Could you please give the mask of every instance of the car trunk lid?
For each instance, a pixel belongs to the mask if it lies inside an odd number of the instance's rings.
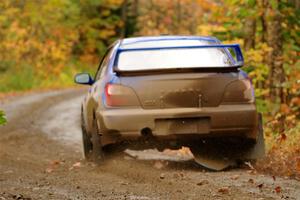
[[[141,106],[145,109],[172,108],[210,107],[214,107],[220,104],[227,84],[238,79],[238,73],[233,72],[225,73],[219,73],[185,73],[163,74],[148,75],[128,76],[121,76],[120,79],[122,85],[130,87],[134,90],[139,99]]]

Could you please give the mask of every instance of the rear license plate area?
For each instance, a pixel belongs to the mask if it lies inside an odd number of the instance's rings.
[[[160,119],[156,119],[155,122],[155,132],[159,133],[170,134],[194,134],[192,133],[198,134],[202,134],[209,133],[210,127],[210,118],[208,117],[202,117],[198,118],[176,118]]]

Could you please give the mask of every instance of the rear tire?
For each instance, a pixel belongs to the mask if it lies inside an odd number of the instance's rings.
[[[102,159],[104,158],[103,153],[101,142],[101,137],[99,134],[99,129],[95,118],[93,121],[92,133],[89,134],[86,129],[84,124],[83,115],[81,115],[81,122],[82,134],[83,150],[84,158],[89,161],[93,161],[94,162],[99,163],[104,160]]]
[[[104,159],[104,155],[101,142],[101,135],[99,134],[99,130],[96,119],[94,119],[93,122],[93,129],[91,139],[92,147],[91,156],[92,160],[96,163],[99,163],[103,161]]]
[[[91,140],[91,136],[87,133],[84,123],[83,117],[81,113],[81,123],[82,135],[83,151],[83,155],[85,159],[90,160],[91,158],[92,147],[93,147]]]

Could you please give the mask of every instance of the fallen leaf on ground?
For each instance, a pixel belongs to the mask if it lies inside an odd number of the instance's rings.
[[[123,182],[123,181],[119,183],[122,185],[128,185],[128,183],[127,182]]]
[[[160,173],[160,179],[164,179],[165,177],[166,176],[162,173],[161,175]]]
[[[255,170],[255,169],[251,163],[249,162],[245,162],[245,166],[246,164],[251,170]]]
[[[224,187],[222,188],[221,188],[217,191],[220,193],[224,194],[228,194],[229,192],[229,188],[228,187]]]
[[[209,183],[209,181],[207,180],[203,180],[197,183],[198,186],[204,185]]]
[[[73,170],[72,169],[81,167],[81,162],[76,162],[76,163],[72,165],[73,166],[69,168],[69,170]]]
[[[276,186],[278,187],[274,187],[276,188],[274,189],[276,193],[280,193],[281,191],[281,187],[280,186]]]
[[[60,163],[60,161],[58,160],[54,160],[52,161],[51,161],[50,165],[59,165]]]
[[[264,184],[262,183],[256,186],[260,189],[262,189]]]
[[[45,171],[48,173],[50,173],[54,171],[54,169],[56,169],[61,163],[61,161],[59,160],[54,160],[50,162],[49,165]]]
[[[164,166],[163,162],[159,161],[155,161],[154,166],[154,168],[158,169],[162,169]]]
[[[212,193],[212,197],[217,198],[218,197],[222,197],[218,194],[214,193],[213,195]]]
[[[253,184],[254,182],[254,180],[250,178],[248,181],[249,183]]]
[[[53,172],[53,168],[47,168],[45,171],[48,173],[52,173]]]
[[[235,175],[230,178],[233,180],[237,180],[239,177],[239,175]]]
[[[258,174],[257,173],[257,171],[255,170],[248,170],[247,173],[248,173],[252,175]]]
[[[81,165],[81,163],[79,162],[75,162],[77,163],[73,164],[73,167],[80,167]]]

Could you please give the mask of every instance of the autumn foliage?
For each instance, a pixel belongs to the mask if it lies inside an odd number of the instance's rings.
[[[255,87],[258,110],[264,114],[264,126],[269,152],[268,159],[263,163],[261,168],[270,170],[283,175],[295,176],[300,173],[299,150],[299,142],[300,100],[300,9],[300,3],[296,0],[162,0],[104,0],[100,1],[90,0],[75,1],[71,0],[60,1],[56,0],[26,1],[1,0],[0,8],[0,92],[4,92],[47,87],[59,87],[72,84],[73,76],[77,71],[89,71],[94,72],[97,65],[106,48],[119,37],[147,35],[175,34],[186,35],[211,35],[217,37],[225,43],[239,43],[244,47],[245,63],[243,70],[247,71]],[[285,171],[286,166],[292,166]]]

